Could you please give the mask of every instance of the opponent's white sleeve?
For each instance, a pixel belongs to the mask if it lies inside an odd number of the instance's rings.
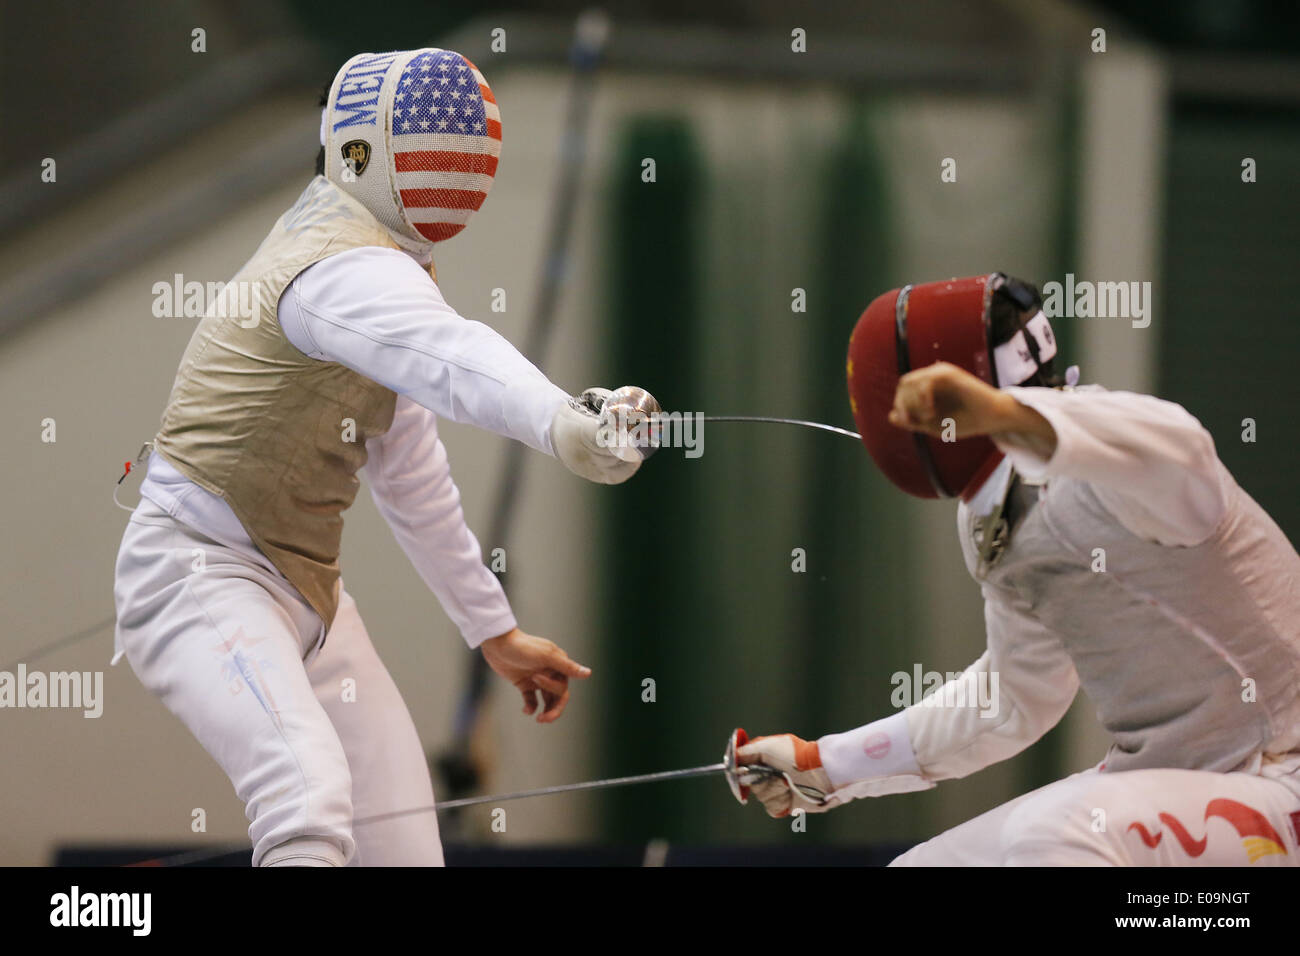
[[[886,718],[842,734],[827,735],[818,741],[823,766],[834,784],[836,801],[930,788],[939,780],[962,777],[1019,753],[1053,727],[1067,711],[1079,688],[1075,667],[1057,636],[1024,612],[1008,606],[986,588],[984,605],[989,648],[974,664],[922,700]]]
[[[452,478],[446,451],[438,436],[436,417],[427,409],[405,397],[399,396],[391,429],[365,443],[369,459],[363,471],[377,506],[413,565],[472,648],[517,626],[515,618],[498,579],[483,563],[479,543],[465,521],[458,490]]]
[[[445,302],[437,285],[413,259],[398,250],[364,246],[337,254],[308,267],[292,281],[278,303],[277,318],[289,342],[310,357],[343,365],[450,420],[487,429],[553,455],[549,430],[555,413],[570,398],[498,333],[482,323],[463,318]]]
[[[1101,502],[1129,531],[1145,539],[1172,546],[1196,546],[1211,535],[1227,511],[1227,470],[1218,459],[1212,437],[1196,418],[1179,405],[1150,396],[1086,386],[1069,392],[1046,388],[1010,387],[1003,389],[1022,404],[1038,411],[1053,426],[1058,444],[1049,461],[1005,441],[997,442],[1021,474],[1031,478],[1065,476],[1088,481]]]

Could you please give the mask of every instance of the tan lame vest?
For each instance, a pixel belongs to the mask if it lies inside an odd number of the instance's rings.
[[[361,204],[318,175],[274,228],[199,323],[182,358],[155,443],[156,450],[185,476],[227,502],[252,540],[330,626],[338,608],[342,512],[353,503],[359,487],[358,471],[367,461],[366,441],[389,430],[397,394],[339,364],[308,358],[289,343],[277,322],[278,301],[290,282],[307,267],[334,254],[364,246],[398,247],[379,223]]]

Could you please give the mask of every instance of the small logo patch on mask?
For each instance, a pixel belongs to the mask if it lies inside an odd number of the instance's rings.
[[[352,172],[358,176],[363,173],[367,166],[371,155],[371,147],[365,140],[352,140],[342,145],[341,150],[343,160],[345,165],[351,168]]]

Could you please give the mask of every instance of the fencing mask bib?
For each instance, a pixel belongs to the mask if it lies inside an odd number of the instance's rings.
[[[942,360],[958,366],[995,387],[1020,384],[1032,378],[1056,353],[1055,337],[1041,309],[1006,342],[993,347],[990,331],[993,294],[1001,290],[1023,309],[1031,309],[1032,297],[1021,301],[1022,291],[999,272],[986,275],[908,286],[885,293],[872,302],[859,319],[849,342],[847,373],[850,402],[862,441],[884,475],[902,490],[922,498],[968,496],[978,489],[1003,456],[988,438],[981,436],[948,441],[895,427],[887,421],[899,379],[908,372]]]
[[[500,113],[486,80],[470,60],[453,51],[430,49],[360,54],[347,61],[334,78],[322,116],[321,141],[325,151],[325,176],[365,205],[404,248],[417,253],[431,252],[433,244],[456,235],[481,206],[491,186],[501,150]]]

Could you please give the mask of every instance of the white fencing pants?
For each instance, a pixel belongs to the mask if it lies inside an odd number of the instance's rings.
[[[145,498],[132,515],[118,554],[115,585],[119,645],[142,683],[179,717],[229,777],[249,816],[254,865],[443,865],[435,812],[427,811],[369,824],[353,822],[395,811],[431,807],[433,796],[427,764],[414,724],[396,687],[373,646],[350,595],[341,590],[339,610],[322,646],[320,617],[256,548],[220,543],[179,522]]]
[[[920,844],[893,861],[892,866],[1275,866],[1300,865],[1300,795],[1276,779],[1249,773],[1222,773],[1169,769],[1108,773],[1091,770],[1070,776],[1008,802]]]

